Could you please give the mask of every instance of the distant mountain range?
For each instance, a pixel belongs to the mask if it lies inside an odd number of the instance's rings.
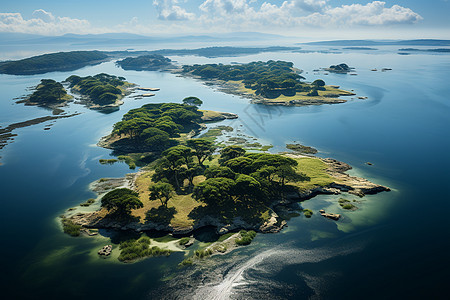
[[[208,35],[198,35],[176,36],[172,35],[156,36],[148,36],[126,33],[87,34],[86,35],[74,34],[67,34],[60,36],[44,36],[19,33],[0,33],[0,44],[12,44],[16,45],[31,44],[59,44],[82,45],[124,45],[129,44],[136,45],[154,43],[173,43],[196,42],[242,41],[255,41],[281,39],[286,38],[280,35],[269,34],[253,32],[237,32],[233,33]]]
[[[450,40],[428,39],[416,39],[414,40],[341,40],[323,41],[303,43],[297,43],[299,44],[331,46],[384,46],[388,45],[395,46],[450,46]]]

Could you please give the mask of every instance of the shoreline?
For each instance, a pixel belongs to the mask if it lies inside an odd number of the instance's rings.
[[[218,91],[242,97],[250,100],[250,103],[274,106],[280,105],[283,106],[308,106],[312,105],[335,104],[344,103],[348,101],[339,97],[357,96],[355,93],[344,90],[340,90],[338,86],[330,85],[326,86],[330,89],[336,89],[337,94],[331,94],[315,96],[307,96],[299,95],[286,97],[282,96],[272,99],[262,97],[246,91],[241,82],[229,81],[225,81],[217,79],[212,79],[206,80],[201,77],[187,73],[182,73],[179,68],[170,72],[181,77],[191,78],[201,82],[206,86],[214,88]],[[289,99],[280,100],[287,97]],[[327,90],[328,93],[331,90]]]
[[[205,227],[215,227],[217,234],[222,235],[226,233],[241,230],[254,230],[261,233],[275,233],[281,231],[287,223],[278,213],[293,210],[298,210],[298,203],[313,198],[318,195],[325,194],[330,194],[339,195],[345,193],[351,194],[361,197],[370,194],[376,194],[385,191],[391,191],[388,187],[376,184],[364,178],[349,175],[345,172],[353,168],[349,165],[331,158],[306,157],[317,159],[327,164],[327,168],[326,172],[334,179],[333,182],[325,186],[318,186],[287,195],[284,199],[274,200],[270,206],[271,214],[268,220],[263,223],[253,224],[248,224],[239,217],[235,218],[230,224],[223,224],[216,218],[210,215],[203,217],[190,226],[178,227],[167,224],[160,224],[152,222],[145,223],[120,221],[109,219],[104,211],[100,210],[92,212],[82,213],[75,210],[65,213],[65,216],[77,225],[87,229],[111,229],[127,231],[131,230],[136,232],[153,231],[166,232],[175,235],[185,236],[191,234],[195,231]],[[141,169],[137,172],[128,174],[124,177],[120,178],[104,178],[94,181],[88,187],[98,195],[95,201],[99,201],[102,196],[109,191],[116,188],[126,187],[132,189],[136,188],[136,179],[147,171]],[[286,154],[290,157],[305,158],[305,155]]]

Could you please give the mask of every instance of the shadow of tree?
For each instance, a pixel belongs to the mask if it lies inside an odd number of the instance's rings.
[[[157,208],[153,208],[148,211],[147,210],[145,222],[147,223],[150,222],[165,225],[171,224],[170,223],[177,211],[176,211],[175,207],[170,207],[160,206]]]

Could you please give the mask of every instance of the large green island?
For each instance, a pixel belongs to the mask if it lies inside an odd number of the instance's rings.
[[[300,75],[302,71],[293,67],[293,62],[277,61],[272,60],[265,62],[253,62],[246,64],[235,64],[231,65],[217,64],[193,65],[185,65],[178,72],[185,76],[192,76],[200,79],[210,84],[218,86],[221,91],[246,97],[251,98],[253,103],[272,105],[303,106],[310,105],[333,104],[347,102],[340,96],[351,96],[356,94],[338,88],[338,86],[328,85],[321,79],[316,80],[311,83],[304,82],[304,77]]]
[[[146,256],[167,255],[174,251],[181,251],[195,242],[190,234],[199,229],[213,226],[222,237],[215,243],[196,250],[192,257],[187,258],[182,264],[190,264],[207,256],[227,252],[237,247],[249,244],[257,232],[267,233],[278,232],[286,225],[286,216],[289,211],[301,211],[309,218],[314,212],[302,209],[299,202],[321,194],[335,194],[346,193],[361,197],[390,189],[344,173],[352,167],[336,160],[290,153],[273,154],[261,151],[250,152],[238,145],[227,145],[216,143],[203,132],[205,117],[212,112],[200,111],[188,97],[184,104],[170,103],[147,104],[140,108],[131,110],[123,116],[123,120],[115,124],[112,133],[101,140],[99,145],[113,150],[118,157],[134,167],[137,164],[143,166],[137,173],[130,174],[123,178],[101,178],[91,185],[92,190],[98,193],[99,197],[89,203],[97,203],[99,209],[88,212],[72,209],[63,215],[63,227],[66,232],[73,235],[85,234],[90,235],[103,228],[142,233],[153,231],[165,232],[173,235],[169,243],[162,243],[146,237],[121,243],[119,260],[129,262]],[[319,212],[324,217],[335,220],[340,218],[340,214]],[[111,247],[106,249],[107,253],[113,251]],[[219,131],[228,129],[219,126]]]

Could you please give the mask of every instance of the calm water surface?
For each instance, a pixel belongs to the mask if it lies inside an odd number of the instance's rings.
[[[159,72],[123,71],[110,62],[72,72],[62,72],[31,76],[0,75],[0,126],[51,114],[45,109],[14,104],[13,98],[22,96],[43,77],[61,81],[73,74],[84,76],[103,72],[122,76],[142,86],[162,88],[155,97],[143,100],[126,99],[120,111],[105,115],[72,103],[66,111],[83,113],[74,117],[55,121],[49,132],[43,130],[47,123],[16,130],[15,142],[1,150],[0,182],[2,191],[0,224],[3,229],[1,253],[1,285],[7,299],[92,299],[96,298],[179,299],[193,298],[200,299],[340,299],[425,297],[431,299],[443,299],[449,264],[448,253],[450,225],[446,214],[450,207],[446,190],[449,180],[450,126],[450,86],[447,81],[450,74],[450,55],[419,55],[401,56],[387,48],[376,52],[358,52],[335,54],[270,53],[241,57],[208,59],[196,57],[171,57],[182,64],[244,62],[273,59],[293,61],[309,82],[319,78],[347,89],[354,89],[358,96],[368,96],[367,101],[353,97],[345,104],[310,107],[267,107],[249,104],[247,99],[221,93],[197,81]],[[103,177],[120,177],[129,172],[125,163],[102,167],[97,159],[110,157],[110,151],[94,146],[101,136],[106,135],[128,110],[150,102],[178,101],[191,94],[204,100],[202,108],[237,113],[239,120],[222,122],[275,147],[274,152],[283,151],[286,143],[296,141],[319,149],[319,155],[345,161],[354,167],[351,173],[391,187],[393,192],[365,196],[356,212],[343,212],[344,218],[338,222],[328,221],[316,213],[311,219],[295,216],[288,221],[288,227],[278,234],[258,235],[252,244],[226,255],[206,260],[203,266],[181,269],[176,266],[184,258],[181,252],[166,258],[150,258],[134,264],[123,264],[114,259],[99,259],[95,252],[110,240],[106,237],[72,238],[62,233],[57,219],[65,210],[95,196],[87,187],[90,182]],[[341,212],[337,202],[338,196],[319,196],[302,203],[303,207]],[[314,74],[313,69],[344,62],[354,67],[359,76]],[[206,241],[214,238],[210,232],[199,233],[199,239]],[[390,72],[370,72],[371,68],[392,67]],[[121,237],[109,232],[103,232],[117,243]]]

